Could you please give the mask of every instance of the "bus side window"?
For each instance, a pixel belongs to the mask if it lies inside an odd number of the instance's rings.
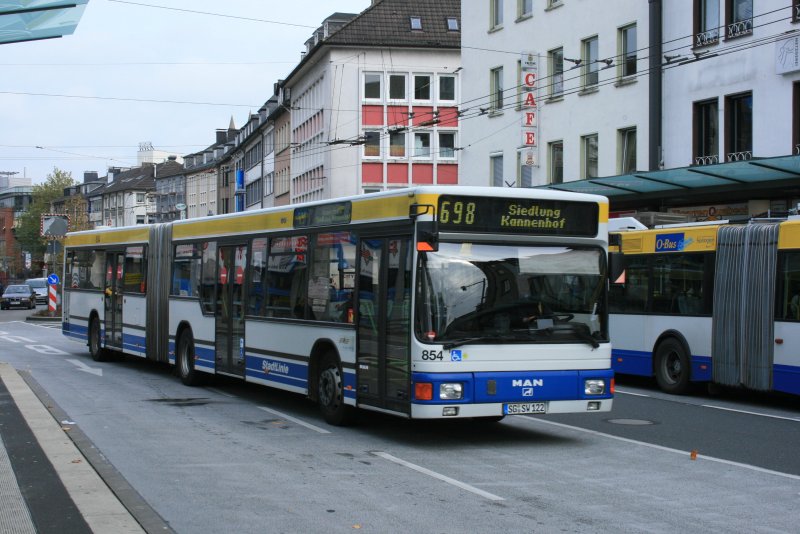
[[[216,242],[206,242],[202,244],[202,282],[200,286],[200,295],[201,307],[204,313],[214,313],[215,307],[216,267],[216,254],[217,246]]]

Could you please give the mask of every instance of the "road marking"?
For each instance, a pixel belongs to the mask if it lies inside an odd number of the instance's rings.
[[[236,395],[231,394],[216,388],[207,388],[207,390],[218,394],[229,398],[237,398]]]
[[[93,374],[97,376],[102,377],[102,369],[98,368],[92,368],[88,366],[84,363],[82,361],[73,359],[69,359],[65,360],[73,364],[77,367],[77,370]]]
[[[728,411],[745,414],[771,418],[796,422],[800,422],[800,418],[796,418],[774,415],[759,412],[755,412],[712,405],[706,405],[702,405],[702,407],[726,411]]]
[[[371,454],[385,459],[397,464],[411,469],[473,493],[493,501],[501,501],[505,499],[498,496],[462,482],[425,468],[401,459],[381,451],[372,451]]]
[[[637,393],[621,390],[619,388],[615,388],[614,394],[624,394],[633,396],[646,397],[650,397],[650,395],[648,394]]]
[[[267,412],[277,415],[282,418],[293,422],[322,434],[330,434],[331,432],[325,429],[316,426],[301,420],[278,411],[266,407],[258,406],[258,408]]]
[[[684,456],[690,455],[692,451],[685,451],[612,435],[597,431],[531,417],[526,416],[519,418],[521,420],[537,424],[545,424],[598,436],[604,437],[627,443],[645,446],[651,448]],[[800,481],[800,476],[776,471],[742,463],[709,456],[698,454],[696,459],[702,459],[718,463],[739,467],[750,470]]]

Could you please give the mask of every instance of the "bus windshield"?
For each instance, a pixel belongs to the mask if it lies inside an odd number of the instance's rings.
[[[469,343],[567,343],[584,342],[596,347],[598,342],[607,340],[605,293],[606,259],[602,249],[586,247],[497,245],[470,243],[441,243],[438,251],[421,254],[417,290],[417,318],[415,322],[418,339],[429,342],[442,343],[448,348]]]

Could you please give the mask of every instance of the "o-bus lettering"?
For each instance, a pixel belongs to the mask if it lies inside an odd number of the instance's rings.
[[[682,242],[674,240],[667,238],[663,238],[656,241],[656,248],[659,250],[679,250],[681,243]]]

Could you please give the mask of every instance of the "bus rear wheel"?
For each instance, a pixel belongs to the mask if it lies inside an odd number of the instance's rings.
[[[333,426],[342,426],[352,423],[354,416],[354,409],[350,406],[346,405],[344,401],[344,392],[343,375],[337,355],[332,352],[328,352],[322,357],[318,381],[318,401],[321,412],[325,421]]]
[[[90,322],[89,329],[88,342],[90,354],[93,360],[99,362],[107,360],[107,350],[101,346],[101,333],[98,317],[93,317]]]
[[[666,393],[677,394],[684,394],[688,391],[690,383],[690,360],[683,346],[677,339],[669,338],[660,343],[656,351],[655,366],[655,371],[656,379],[660,389]]]
[[[183,384],[190,386],[200,386],[202,381],[200,374],[196,369],[194,364],[195,360],[195,354],[193,338],[191,331],[187,329],[182,332],[179,338],[177,350],[177,366],[178,374]]]

